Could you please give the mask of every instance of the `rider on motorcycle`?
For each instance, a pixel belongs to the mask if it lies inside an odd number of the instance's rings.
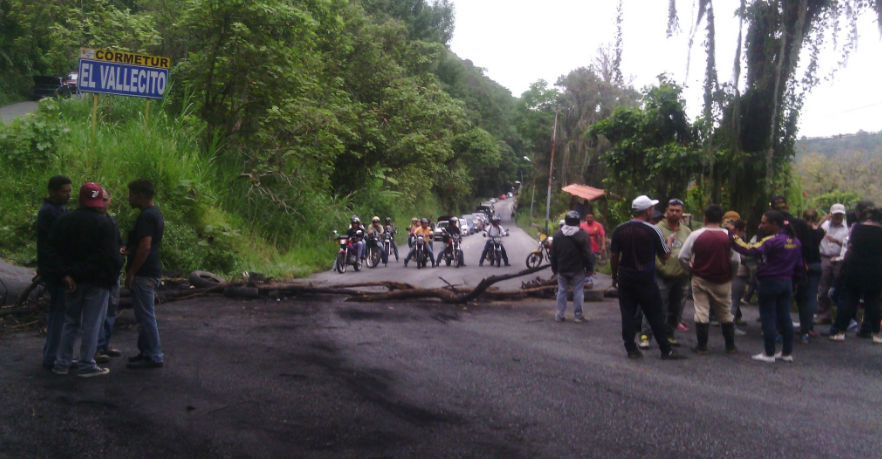
[[[413,249],[414,243],[414,233],[420,226],[419,220],[417,217],[413,217],[411,221],[411,225],[408,231],[408,242],[409,248]]]
[[[445,246],[439,254],[437,258],[436,264],[440,265],[442,257],[446,251],[451,249],[452,245],[452,235],[456,234],[461,237],[462,233],[460,228],[458,219],[454,217],[449,219],[449,224],[446,229],[442,229],[442,238]],[[460,266],[465,266],[463,251],[460,248],[459,253]]]
[[[389,235],[392,248],[397,262],[399,260],[399,256],[397,246],[394,239],[396,232],[394,225],[392,223],[392,217],[385,217],[385,225],[384,229],[386,234]]]
[[[487,254],[492,247],[492,241],[493,237],[503,237],[507,232],[500,226],[501,218],[495,215],[491,220],[491,226],[486,231],[488,239],[479,261],[479,266],[482,266]],[[504,245],[501,245],[501,254],[505,266],[510,266],[506,251]]]
[[[384,264],[388,264],[388,256],[382,246],[382,238],[385,232],[385,228],[380,223],[380,218],[377,216],[373,216],[371,225],[367,229],[368,234],[374,235],[376,239],[370,239],[368,243],[375,245],[381,254],[381,260]]]
[[[365,234],[365,229],[358,217],[353,215],[350,219],[350,227],[347,231],[347,235],[352,243],[357,249],[357,255],[360,260],[364,260],[365,244],[364,240]]]
[[[412,231],[414,237],[423,237],[426,243],[424,247],[428,254],[428,258],[431,262],[433,268],[436,265],[433,252],[430,244],[428,243],[432,240],[434,232],[429,226],[429,220],[423,217],[420,221],[420,226]],[[416,250],[414,242],[414,248],[411,249],[404,261],[404,266],[406,267],[409,260],[415,255]]]

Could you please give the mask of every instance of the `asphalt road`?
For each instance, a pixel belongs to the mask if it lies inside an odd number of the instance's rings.
[[[37,102],[33,101],[29,101],[0,107],[0,121],[4,122],[8,122],[19,116],[23,116],[36,110]]]

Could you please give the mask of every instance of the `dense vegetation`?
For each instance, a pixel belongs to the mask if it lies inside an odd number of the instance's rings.
[[[879,179],[882,175],[882,133],[868,133],[861,131],[853,135],[846,135],[829,138],[804,138],[799,141],[800,153],[796,162],[800,180],[808,199],[806,206],[812,206],[826,212],[833,203],[853,204],[862,199],[872,199],[876,204],[882,202],[882,184]]]
[[[85,0],[76,4],[27,0],[0,0],[0,92],[6,100],[26,94],[32,74],[67,72],[75,68],[79,45],[171,56],[173,63],[171,92],[145,124],[143,101],[102,97],[98,135],[90,137],[88,99],[44,103],[36,116],[3,128],[1,145],[4,186],[0,241],[4,254],[24,261],[33,256],[33,234],[28,232],[47,177],[64,172],[76,181],[99,180],[123,194],[126,181],[143,176],[159,182],[159,200],[177,234],[171,234],[166,252],[167,267],[178,271],[200,267],[220,270],[261,269],[277,274],[311,270],[328,265],[327,239],[331,229],[342,229],[349,214],[393,216],[400,225],[413,214],[434,215],[465,210],[477,196],[496,194],[511,186],[527,166],[524,143],[514,127],[515,101],[510,92],[484,76],[482,70],[446,49],[453,30],[453,8],[446,0],[268,0],[257,2],[238,0]],[[124,221],[130,212],[119,210]]]

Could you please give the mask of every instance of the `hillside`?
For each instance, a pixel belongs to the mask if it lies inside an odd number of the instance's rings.
[[[798,141],[797,152],[797,160],[801,157],[814,153],[820,155],[831,158],[843,153],[851,154],[856,152],[860,152],[867,156],[882,156],[882,131],[872,133],[863,131],[860,131],[854,134],[840,135],[831,137],[825,137],[811,138],[803,137]]]

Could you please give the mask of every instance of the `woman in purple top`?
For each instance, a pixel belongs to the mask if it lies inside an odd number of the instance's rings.
[[[800,243],[790,225],[786,224],[783,214],[777,211],[768,211],[763,215],[760,226],[762,233],[770,235],[753,244],[746,243],[736,236],[731,236],[732,249],[745,256],[756,257],[758,264],[756,277],[758,284],[757,291],[764,338],[765,352],[752,356],[754,360],[770,363],[780,360],[787,362],[793,362],[792,354],[794,339],[793,323],[790,314],[790,308],[794,281],[799,279],[805,270]],[[775,354],[776,331],[782,329],[783,347],[782,352]]]

